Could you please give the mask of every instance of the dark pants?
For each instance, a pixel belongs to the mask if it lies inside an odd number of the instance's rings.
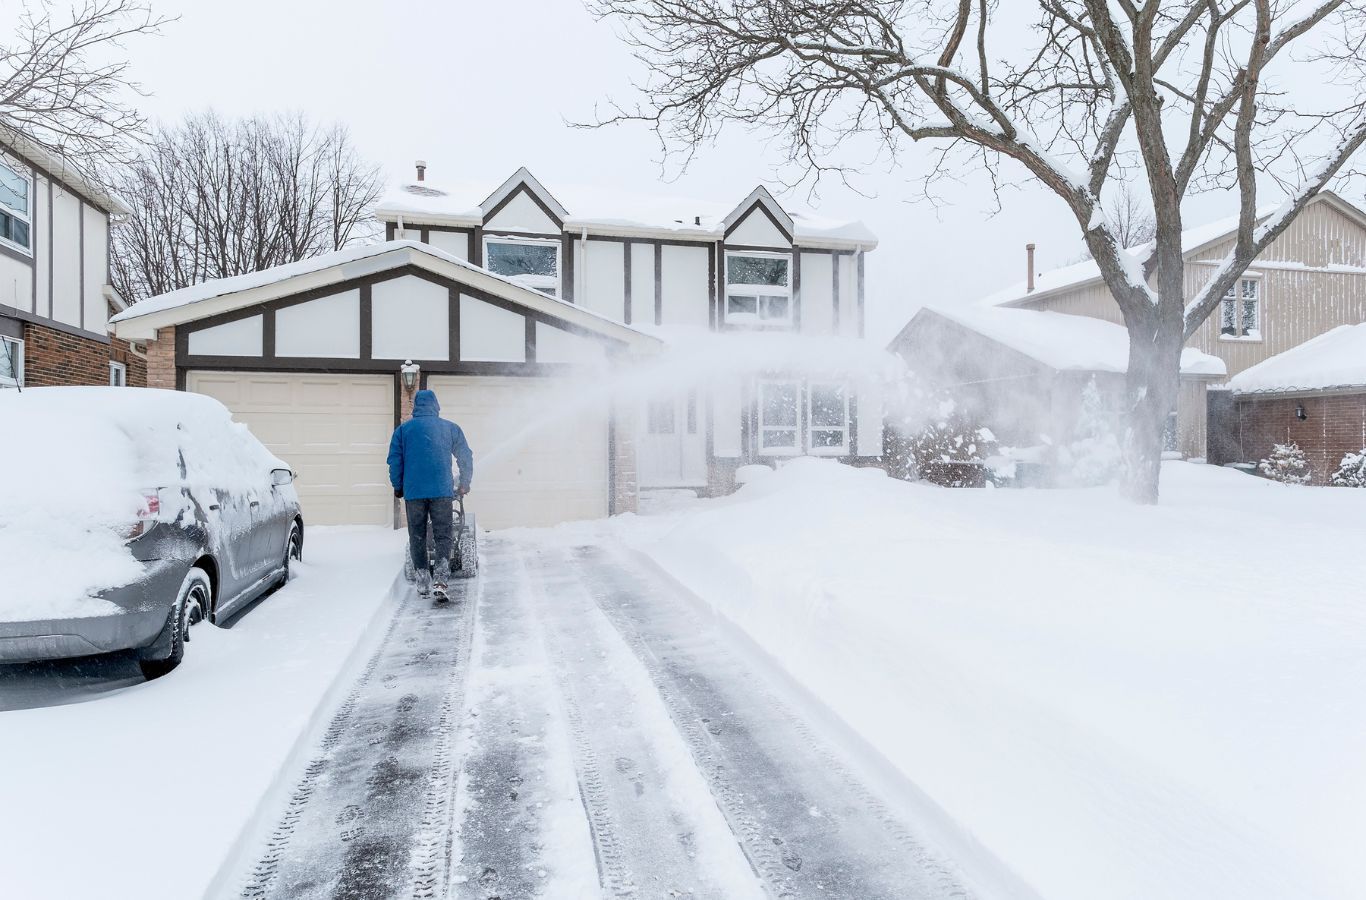
[[[427,499],[405,500],[411,557],[416,571],[421,572],[428,570],[427,535],[429,521],[434,542],[435,570],[433,574],[436,581],[445,581],[449,576],[450,560],[453,548],[453,497]]]

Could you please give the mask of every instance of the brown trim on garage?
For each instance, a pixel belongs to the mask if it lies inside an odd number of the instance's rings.
[[[400,373],[395,373],[393,377],[393,408],[394,428],[397,429],[402,423],[401,419],[402,413],[402,382]]]
[[[654,243],[654,325],[662,325],[663,300],[662,293],[662,244]]]
[[[460,329],[461,325],[460,292],[456,285],[452,284],[448,289],[448,301],[449,305],[448,322],[449,331],[448,344],[448,359],[457,361],[460,357]]]
[[[561,248],[559,265],[561,286],[560,292],[561,298],[569,302],[575,302],[575,276],[574,239],[572,235],[566,233],[561,236],[560,244]]]
[[[623,321],[625,325],[630,325],[632,321],[632,262],[634,241],[626,240],[623,244],[623,264],[624,280]]]
[[[262,357],[269,359],[276,359],[276,309],[263,310],[262,323]]]
[[[373,340],[373,308],[372,285],[367,283],[359,286],[359,328],[360,332],[359,349],[360,358],[367,360],[372,358]],[[271,314],[272,321],[275,315]]]
[[[365,374],[390,375],[399,373],[402,360],[326,360],[303,358],[269,360],[253,357],[215,356],[194,356],[177,365],[178,374],[193,370],[207,370],[231,372],[275,372],[283,374]],[[582,367],[563,363],[472,362],[452,363],[440,361],[423,361],[422,378],[431,375],[546,377],[563,376],[582,372]]]
[[[491,209],[483,215],[484,222],[489,222],[519,194],[524,193],[536,204],[547,217],[559,227],[563,227],[564,222],[525,182],[521,182],[518,187],[511,191]]]
[[[724,235],[727,236],[737,228],[753,213],[756,208],[762,211],[765,216],[791,244],[794,238],[790,230],[772,213],[761,199],[756,198],[751,204],[741,215],[737,217],[732,225],[726,229]]]

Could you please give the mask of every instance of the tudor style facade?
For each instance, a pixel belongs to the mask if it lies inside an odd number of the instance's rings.
[[[418,180],[399,185],[377,208],[388,238],[420,241],[622,324],[642,328],[669,341],[685,334],[715,333],[717,359],[748,352],[755,335],[813,340],[808,362],[824,355],[813,343],[825,339],[857,340],[863,338],[866,253],[877,246],[876,238],[859,222],[827,222],[801,212],[788,212],[761,186],[732,208],[693,201],[649,201],[627,196],[616,209],[599,195],[560,199],[522,168],[481,201],[440,188],[425,179],[425,166],[419,163]],[[719,493],[732,489],[738,466],[804,454],[825,455],[854,461],[880,458],[883,438],[880,392],[872,381],[808,366],[759,365],[718,378],[680,377],[681,389],[643,397],[636,411],[640,488],[684,487]]]
[[[126,306],[109,284],[109,238],[111,217],[127,211],[119,201],[38,149],[7,132],[0,134],[0,388],[51,385],[139,385],[145,381],[145,358],[130,344],[110,338],[108,317]]]

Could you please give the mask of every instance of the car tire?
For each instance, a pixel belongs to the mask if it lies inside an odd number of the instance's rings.
[[[211,605],[212,595],[211,583],[206,572],[198,568],[191,568],[187,574],[176,602],[168,618],[168,624],[171,628],[171,648],[168,656],[161,659],[140,659],[139,664],[142,674],[149,680],[161,677],[174,669],[183,661],[185,650],[184,645],[189,639],[189,628],[206,618]]]
[[[285,547],[285,553],[282,573],[278,583],[280,587],[286,586],[291,576],[291,565],[293,561],[301,561],[302,555],[302,532],[298,523],[294,522],[291,526]]]

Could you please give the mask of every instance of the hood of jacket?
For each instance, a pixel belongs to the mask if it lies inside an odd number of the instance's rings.
[[[440,406],[436,395],[433,391],[424,389],[417,392],[414,399],[413,416],[438,416],[440,412]]]

